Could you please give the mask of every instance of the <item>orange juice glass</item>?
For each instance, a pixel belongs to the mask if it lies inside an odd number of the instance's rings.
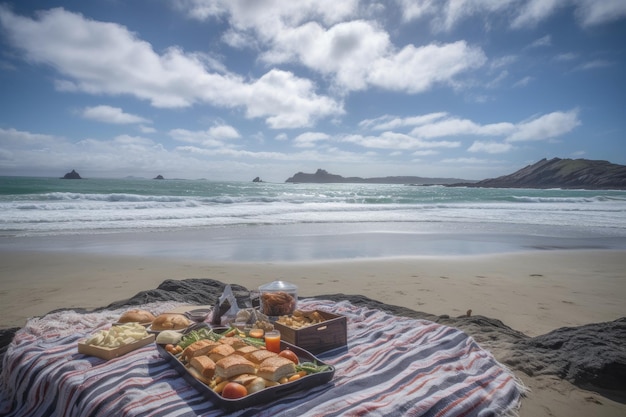
[[[272,330],[274,331],[265,332],[265,341],[266,349],[273,352],[278,353],[280,352],[280,346],[281,336],[279,330]]]

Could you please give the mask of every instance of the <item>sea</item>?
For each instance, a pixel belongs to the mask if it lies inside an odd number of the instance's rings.
[[[0,177],[0,250],[38,250],[182,257],[229,261],[290,261],[408,256],[472,255],[530,250],[579,249],[626,249],[626,190],[513,189],[421,186],[407,184],[313,184],[250,182],[218,182],[207,180],[168,179],[160,180],[131,178],[66,180],[54,178]]]

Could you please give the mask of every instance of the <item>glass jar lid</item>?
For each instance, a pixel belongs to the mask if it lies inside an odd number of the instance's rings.
[[[273,281],[273,282],[260,286],[259,289],[261,291],[278,291],[293,292],[297,291],[297,286],[288,282],[282,281]]]

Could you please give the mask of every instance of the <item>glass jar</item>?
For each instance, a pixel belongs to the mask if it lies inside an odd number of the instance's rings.
[[[259,287],[260,299],[260,312],[271,317],[290,315],[295,311],[297,302],[297,286],[293,284],[283,281],[275,281]]]

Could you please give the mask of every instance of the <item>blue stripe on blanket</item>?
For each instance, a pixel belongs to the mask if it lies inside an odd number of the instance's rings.
[[[519,405],[523,389],[511,372],[497,362],[490,353],[482,349],[466,334],[456,329],[431,322],[394,316],[381,311],[355,306],[349,303],[301,299],[299,308],[324,310],[347,316],[349,348],[325,353],[319,358],[336,366],[335,378],[330,383],[305,391],[297,392],[269,403],[227,414],[239,417],[295,415],[312,417],[323,416],[469,416],[493,416],[513,414]],[[77,342],[119,315],[120,310],[85,314],[59,312],[31,321],[17,333],[5,356],[0,382],[0,414],[8,416],[122,416],[163,417],[222,416],[226,413],[195,390],[158,353],[152,344],[122,357],[108,361],[77,354]]]

